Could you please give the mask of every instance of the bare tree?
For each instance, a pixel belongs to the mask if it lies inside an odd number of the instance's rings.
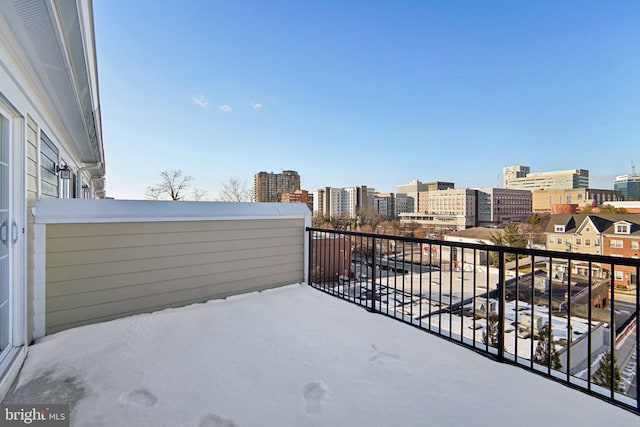
[[[195,201],[207,200],[206,199],[208,193],[206,190],[198,189],[193,189],[191,199]]]
[[[230,202],[248,202],[252,200],[253,196],[252,190],[248,187],[246,182],[237,177],[233,177],[222,183],[223,187],[219,194],[219,200]]]
[[[184,199],[184,195],[190,186],[193,179],[193,177],[183,174],[181,170],[173,170],[169,171],[165,170],[160,173],[161,178],[161,182],[153,186],[147,187],[146,194],[148,198],[157,200],[162,198],[166,195],[171,200],[180,200]]]
[[[147,187],[146,191],[146,195],[148,199],[157,200],[161,199],[162,195],[162,193],[159,188],[149,186],[151,187]]]

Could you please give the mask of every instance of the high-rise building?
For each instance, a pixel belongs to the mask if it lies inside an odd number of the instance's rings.
[[[508,179],[506,188],[513,189],[521,189],[533,191],[538,190],[555,190],[564,189],[589,188],[589,171],[582,169],[572,169],[568,170],[555,171],[547,172],[529,173],[524,177]]]
[[[620,191],[625,201],[640,201],[640,174],[634,173],[630,174],[617,176],[614,183],[614,189]]]
[[[329,192],[330,206],[329,212],[328,212],[331,217],[350,216],[349,209],[349,193],[343,188],[330,188]]]
[[[408,198],[413,200],[412,204],[413,208],[410,212],[414,212],[418,207],[419,193],[427,191],[427,185],[419,180],[414,178],[410,183],[406,184],[402,184],[397,186],[397,193],[406,194]]]
[[[383,217],[392,217],[396,216],[395,211],[395,198],[393,193],[379,193],[374,196],[373,202],[373,214]]]
[[[313,192],[313,215],[346,216],[352,219],[362,213],[369,214],[373,206],[373,201],[375,189],[364,186],[341,188],[322,187]]]
[[[300,190],[300,175],[295,171],[287,170],[283,170],[282,173],[264,172],[259,172],[254,175],[254,200],[257,202],[277,202],[281,201],[282,195],[286,193],[293,193],[297,190]]]
[[[414,199],[406,194],[404,193],[395,193],[395,217],[402,213],[411,213],[415,211],[414,206]]]
[[[313,210],[312,208],[313,215],[328,215],[330,211],[330,187],[325,187],[317,189],[313,193]]]
[[[530,166],[512,165],[514,166],[505,166],[503,169],[503,187],[508,189],[508,181],[512,179],[526,177],[530,172]]]

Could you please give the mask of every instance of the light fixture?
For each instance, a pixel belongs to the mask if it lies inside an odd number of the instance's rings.
[[[67,180],[71,178],[71,171],[68,165],[65,164],[65,165],[61,167],[58,164],[56,167],[56,171],[59,175],[61,179],[63,179]]]

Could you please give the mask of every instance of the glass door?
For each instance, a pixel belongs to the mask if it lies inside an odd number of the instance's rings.
[[[11,282],[11,257],[12,235],[12,217],[10,209],[11,180],[10,167],[10,146],[9,123],[7,119],[0,114],[0,362],[4,357],[11,341]]]

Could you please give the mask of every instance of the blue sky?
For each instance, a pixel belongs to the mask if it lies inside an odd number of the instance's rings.
[[[161,170],[179,169],[195,178],[194,184],[216,198],[222,182],[237,176],[252,186],[255,171],[298,170],[305,189],[367,185],[386,192],[413,179],[454,181],[457,187],[499,186],[503,165],[526,164],[534,171],[581,168],[590,170],[592,188],[613,188],[613,176],[630,172],[632,160],[640,166],[640,1],[628,1],[328,1],[173,1],[93,0],[109,197],[144,198],[145,187],[158,182]]]

